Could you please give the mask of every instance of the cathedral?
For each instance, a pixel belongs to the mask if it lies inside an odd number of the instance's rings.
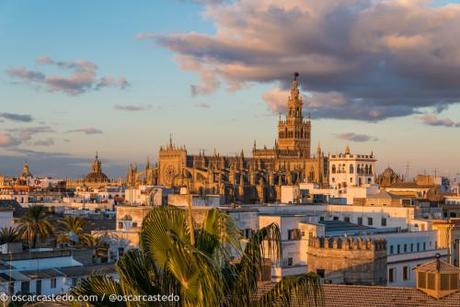
[[[160,148],[158,158],[158,165],[152,166],[148,160],[144,170],[138,170],[136,165],[130,165],[127,178],[128,187],[140,184],[161,185],[172,187],[187,187],[191,193],[206,194],[219,194],[228,202],[249,202],[260,203],[276,201],[280,199],[281,186],[303,182],[313,182],[323,185],[328,185],[328,158],[324,154],[319,146],[313,156],[311,152],[311,119],[303,117],[303,104],[299,89],[298,73],[295,73],[291,85],[288,100],[288,110],[284,119],[280,117],[278,124],[278,132],[273,148],[257,148],[255,142],[251,156],[246,157],[242,150],[240,154],[233,156],[225,156],[215,152],[211,155],[205,155],[203,151],[193,155],[189,154],[185,146],[175,146],[170,138],[169,144]]]

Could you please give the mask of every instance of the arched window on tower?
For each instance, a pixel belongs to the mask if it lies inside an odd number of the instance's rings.
[[[352,174],[354,173],[354,167],[351,163],[349,166],[349,173]]]

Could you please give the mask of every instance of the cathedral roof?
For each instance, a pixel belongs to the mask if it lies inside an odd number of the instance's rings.
[[[394,176],[395,174],[394,170],[392,168],[388,167],[383,171],[382,176],[390,178]]]
[[[93,161],[91,165],[91,171],[85,176],[84,181],[93,183],[96,182],[108,182],[110,181],[106,174],[102,172],[101,162],[98,158],[98,154],[96,153],[95,159]]]

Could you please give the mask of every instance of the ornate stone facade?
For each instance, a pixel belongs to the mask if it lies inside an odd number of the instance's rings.
[[[280,117],[278,125],[278,137],[273,148],[257,148],[255,143],[251,157],[245,157],[243,150],[239,155],[231,156],[223,156],[216,152],[212,155],[205,155],[203,151],[195,155],[190,155],[185,146],[175,146],[171,139],[169,144],[160,148],[157,166],[148,171],[138,172],[135,166],[130,166],[127,179],[129,185],[145,183],[177,187],[187,187],[191,193],[206,193],[219,194],[225,197],[226,202],[240,201],[245,202],[256,202],[260,203],[279,200],[282,185],[308,181],[326,185],[328,181],[328,159],[318,146],[315,157],[311,156],[311,120],[303,117],[302,98],[299,92],[298,74],[296,73],[291,84],[290,95],[288,99],[288,110],[285,120]]]

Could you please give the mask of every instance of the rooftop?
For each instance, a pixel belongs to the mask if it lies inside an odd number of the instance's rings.
[[[325,230],[326,232],[345,231],[365,231],[369,230],[374,229],[374,228],[362,225],[355,224],[353,223],[341,221],[320,221],[319,223],[324,225],[325,226]]]
[[[78,266],[58,268],[57,270],[62,273],[67,277],[75,277],[86,276],[92,274],[107,274],[114,273],[115,271],[115,265],[113,264],[95,264],[97,265]]]
[[[354,307],[358,306],[375,307],[386,307],[390,306],[407,307],[426,307],[459,306],[460,298],[460,291],[439,299],[436,299],[414,288],[374,286],[354,285],[330,284],[323,284],[324,302],[325,307]],[[273,288],[274,283],[267,283],[259,288],[259,294],[263,294]],[[293,299],[290,306],[306,306],[306,303],[299,300]]]

